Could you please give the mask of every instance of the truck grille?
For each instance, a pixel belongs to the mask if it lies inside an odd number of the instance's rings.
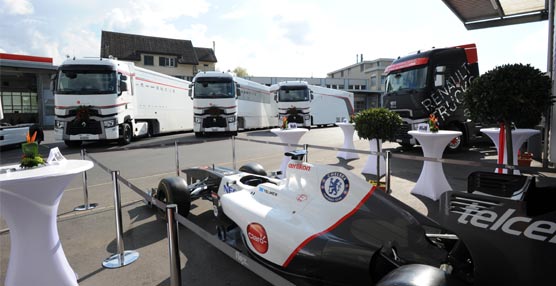
[[[80,122],[73,121],[69,122],[67,126],[66,133],[68,135],[91,134],[102,134],[101,122],[99,121],[89,119],[88,121],[79,123]]]
[[[403,123],[398,130],[395,135],[395,139],[409,140],[413,137],[407,133],[407,132],[411,130],[411,125],[406,123]]]
[[[208,117],[203,120],[203,128],[219,127],[223,128],[227,127],[227,123],[225,118],[221,117]]]
[[[291,115],[289,116],[288,116],[287,120],[289,121],[287,122],[296,123],[302,123],[300,124],[304,123],[303,116],[295,115]]]

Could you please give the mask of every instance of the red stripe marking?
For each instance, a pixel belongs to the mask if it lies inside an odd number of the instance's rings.
[[[385,73],[387,74],[393,71],[415,66],[427,64],[429,60],[429,58],[415,58],[417,59],[413,59],[394,64],[393,64],[389,66],[385,69]]]
[[[98,108],[111,108],[120,106],[125,105],[130,103],[126,102],[124,103],[122,103],[114,105],[98,106],[93,106],[91,107]],[[55,108],[60,109],[67,109],[77,107],[75,106],[55,106]]]
[[[153,81],[138,77],[135,78],[138,80],[139,80],[147,82],[164,86],[166,86],[178,89],[185,90],[189,90],[188,88],[184,88],[176,86],[165,84]]]
[[[34,56],[22,55],[12,54],[0,53],[0,59],[12,60],[23,61],[39,62],[44,63],[48,63],[52,64],[53,63],[53,59],[51,58]]]
[[[359,210],[363,203],[368,200],[369,197],[373,194],[376,189],[376,186],[373,186],[366,196],[359,202],[355,208],[331,226],[325,230],[315,234],[309,237],[305,240],[293,251],[285,262],[282,266],[286,268],[300,250],[306,246],[310,242],[315,238],[331,231],[350,217]]]

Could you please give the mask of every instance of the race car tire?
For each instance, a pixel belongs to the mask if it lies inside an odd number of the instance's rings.
[[[156,195],[157,199],[167,204],[176,204],[178,207],[178,213],[183,216],[186,217],[189,213],[191,205],[191,200],[189,192],[187,190],[187,184],[184,178],[178,177],[169,177],[162,179],[159,183]],[[159,209],[157,213],[161,219],[166,220],[166,210],[161,210]]]
[[[239,168],[239,171],[252,174],[263,176],[267,176],[267,174],[263,166],[257,163],[249,163],[245,165],[244,165]]]
[[[446,277],[446,273],[440,269],[429,265],[417,264],[408,264],[395,269],[382,278],[376,285],[381,286],[432,286],[449,285]]]

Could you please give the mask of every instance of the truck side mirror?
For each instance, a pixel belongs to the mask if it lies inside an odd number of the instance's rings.
[[[241,96],[241,92],[239,86],[236,88],[236,97],[237,97]]]
[[[434,81],[435,87],[439,87],[444,85],[445,78],[445,74],[446,66],[437,66],[435,69],[435,83]]]
[[[192,99],[193,99],[193,92],[192,87],[193,89],[193,84],[189,84],[188,96]]]
[[[313,92],[314,91],[310,90],[310,100],[311,102],[314,98]]]
[[[276,92],[274,95],[274,101],[278,103],[278,96]]]
[[[127,85],[127,81],[126,83],[127,78],[128,77],[122,74],[119,74],[118,91],[118,95],[119,95],[123,94],[121,93],[128,90]]]
[[[50,90],[54,93],[56,88],[57,82],[57,74],[52,74],[50,78],[51,79],[50,84]]]

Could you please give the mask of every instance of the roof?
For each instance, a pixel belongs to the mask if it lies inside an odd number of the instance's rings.
[[[217,62],[217,60],[214,52],[213,49],[207,48],[202,48],[196,47],[194,48],[197,56],[198,61],[209,62]]]
[[[442,0],[447,6],[463,23],[465,27],[469,30],[493,27],[524,23],[547,20],[550,0]]]
[[[7,68],[5,67],[21,68],[25,68],[43,70],[56,70],[58,67],[53,65],[53,59],[48,57],[44,57],[25,55],[14,54],[0,53],[0,67]]]
[[[210,53],[203,48],[195,48],[190,40],[184,40],[155,37],[104,31],[102,31],[101,40],[101,57],[106,58],[112,56],[122,60],[141,61],[141,53],[147,53],[177,56],[179,64],[190,64],[197,65],[200,59],[195,51],[202,49],[201,53],[204,59]],[[212,49],[205,49],[211,51],[213,60],[216,62],[216,58]]]

